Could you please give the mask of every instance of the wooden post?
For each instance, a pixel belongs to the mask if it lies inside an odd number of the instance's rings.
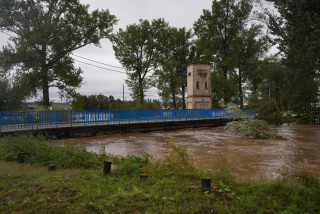
[[[111,168],[111,164],[112,162],[108,160],[105,160],[104,164],[103,175],[106,176],[108,174],[110,174]]]
[[[148,178],[148,174],[140,174],[140,179],[147,179]]]
[[[22,152],[19,152],[18,155],[18,163],[24,163],[24,154],[26,153]]]
[[[207,178],[201,179],[202,185],[203,188],[207,188],[207,189],[211,188],[211,179],[209,177],[205,177]]]
[[[48,166],[48,171],[55,171],[56,170],[56,166],[53,164],[52,164]]]

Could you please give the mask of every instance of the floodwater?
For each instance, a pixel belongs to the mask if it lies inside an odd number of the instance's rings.
[[[199,168],[207,170],[216,169],[220,166],[226,168],[234,175],[241,179],[249,179],[260,180],[269,179],[277,177],[283,173],[312,175],[316,178],[320,178],[320,126],[306,125],[284,125],[277,128],[280,134],[288,139],[287,141],[279,140],[242,139],[237,136],[227,134],[224,127],[205,128],[187,129],[171,131],[162,131],[142,133],[119,134],[73,139],[63,140],[64,142],[74,144],[82,144],[86,147],[88,151],[98,152],[101,145],[105,146],[105,151],[112,154],[125,156],[129,154],[140,154],[147,153],[152,155],[156,158],[161,158],[169,149],[166,144],[167,139],[173,139],[176,145],[184,144],[189,154],[193,157],[195,166]]]

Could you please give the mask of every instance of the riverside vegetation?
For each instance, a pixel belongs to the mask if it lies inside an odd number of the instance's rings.
[[[275,180],[257,182],[249,181],[239,181],[223,168],[216,169],[211,171],[202,171],[194,167],[192,160],[182,145],[177,145],[171,139],[166,142],[171,149],[163,160],[154,160],[150,155],[120,157],[106,154],[103,147],[98,154],[87,152],[83,146],[63,145],[43,138],[31,136],[7,136],[0,139],[0,213],[140,213],[320,213],[320,189],[318,181],[311,176],[301,175],[297,176],[285,174]],[[104,177],[102,171],[103,162],[106,158],[112,160],[112,168],[111,173]],[[205,177],[211,177],[211,189],[201,189],[201,180]],[[15,163],[17,159],[17,152],[25,152],[25,164]],[[54,164],[58,167],[56,171],[48,171],[48,164]],[[143,180],[138,176],[143,173],[148,174],[148,178]]]
[[[284,136],[279,135],[277,130],[276,129],[272,129],[270,125],[264,120],[261,120],[251,116],[246,115],[246,114],[236,107],[229,104],[226,108],[226,112],[229,118],[234,121],[227,123],[227,124],[226,128],[228,133],[233,134],[239,135],[243,138],[253,137],[256,138],[264,139],[281,140],[285,140]]]

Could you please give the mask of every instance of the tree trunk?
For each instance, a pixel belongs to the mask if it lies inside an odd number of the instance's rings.
[[[48,68],[45,66],[43,66],[42,69],[42,86],[43,98],[42,103],[45,109],[48,110],[49,110],[50,105],[49,94],[49,89],[48,72]]]
[[[185,86],[183,86],[181,87],[182,93],[182,99],[183,109],[186,109],[185,96]]]
[[[239,89],[239,100],[240,108],[243,109],[243,98],[242,83],[242,73],[240,68],[239,71],[239,80],[238,84],[240,85],[238,85]]]
[[[141,77],[139,77],[139,90],[140,104],[142,105],[144,101],[144,96],[143,85]]]
[[[175,92],[174,85],[172,88],[172,96],[173,108],[176,109],[176,105]]]
[[[49,88],[48,71],[48,67],[46,63],[47,50],[47,46],[44,44],[42,44],[42,63],[41,70],[42,78],[42,82],[43,100],[43,105],[46,110],[49,110],[50,105],[49,94]]]
[[[229,101],[229,97],[227,95],[227,90],[228,90],[224,85],[223,88],[223,98],[226,105]],[[225,76],[226,80],[228,80],[228,76],[227,73],[228,73],[226,68],[225,67],[225,66],[222,67],[224,78]]]

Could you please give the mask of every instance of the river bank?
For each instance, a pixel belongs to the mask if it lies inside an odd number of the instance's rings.
[[[212,171],[203,171],[194,167],[192,160],[184,148],[175,146],[171,141],[167,141],[168,150],[166,158],[162,160],[155,160],[147,155],[141,156],[113,157],[103,153],[97,154],[89,152],[78,146],[64,146],[31,137],[21,136],[23,137],[0,139],[0,152],[5,152],[7,160],[11,158],[12,162],[0,161],[0,213],[7,213],[318,213],[320,209],[320,189],[318,181],[310,176],[294,176],[286,174],[276,179],[261,182],[240,181],[223,169]],[[102,158],[112,158],[112,172],[105,177],[102,172],[103,163]],[[25,163],[21,164],[14,162],[18,151],[22,149],[26,150]],[[202,188],[201,179],[211,177],[211,188]],[[56,161],[57,171],[48,171],[47,163],[54,163]],[[139,174],[148,174],[147,178],[141,179]],[[63,164],[68,161],[71,165]],[[69,155],[69,159],[65,158]]]
[[[164,156],[168,151],[166,144],[167,139],[173,139],[177,144],[183,144],[194,160],[194,166],[201,169],[206,170],[216,169],[221,166],[228,169],[232,174],[239,178],[245,179],[264,180],[273,179],[282,175],[283,173],[312,175],[319,179],[320,177],[320,126],[310,125],[284,125],[277,128],[280,134],[287,138],[287,141],[278,140],[244,139],[227,134],[223,127],[186,129],[173,131],[161,131],[145,133],[131,133],[63,140],[62,142],[73,145],[84,145],[87,150],[93,152],[98,152],[103,145],[105,152],[117,155],[125,156],[129,154],[142,154],[147,153],[159,159]]]

